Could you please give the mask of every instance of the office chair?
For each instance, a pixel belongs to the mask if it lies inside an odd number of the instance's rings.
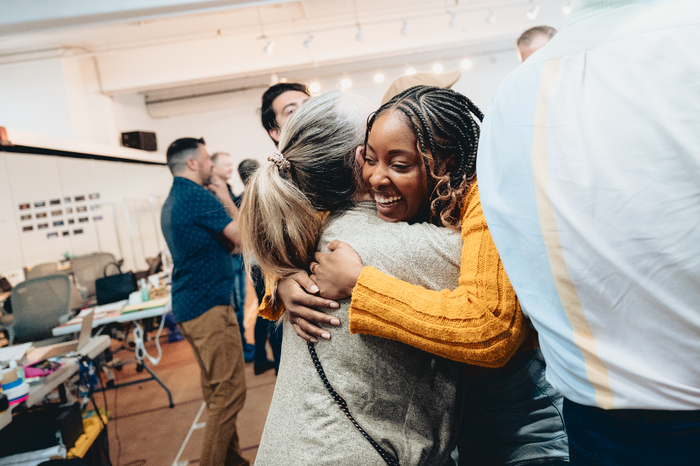
[[[77,257],[71,259],[71,266],[76,282],[87,289],[87,298],[94,297],[96,294],[95,281],[104,277],[104,272],[105,266],[111,262],[118,262],[112,253],[99,252]]]
[[[30,341],[34,342],[34,346],[43,346],[67,340],[66,336],[54,338],[52,334],[53,328],[67,321],[70,317],[70,282],[67,275],[58,274],[26,280],[14,287],[11,294],[11,301],[13,313],[13,322],[10,328],[10,345],[16,339],[26,342]]]
[[[65,274],[69,273],[69,270],[61,271],[58,270],[58,262],[49,262],[36,265],[27,270],[25,275],[26,279],[30,279],[37,278],[50,275],[61,274]]]
[[[84,289],[81,291],[82,286],[78,286],[75,282],[75,278],[72,275],[72,271],[71,267],[67,267],[60,270],[58,262],[50,262],[36,265],[26,271],[26,279],[30,279],[59,274],[66,275],[71,278],[70,307],[72,309],[80,309],[83,305],[87,297],[86,295],[87,291]]]

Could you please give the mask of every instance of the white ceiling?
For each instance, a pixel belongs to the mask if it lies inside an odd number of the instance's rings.
[[[152,99],[203,92],[213,89],[267,85],[271,75],[302,77],[402,65],[422,60],[492,53],[514,46],[514,41],[523,30],[543,23],[559,28],[566,22],[563,9],[571,0],[304,0],[300,1],[186,0],[117,0],[98,2],[91,0],[0,0],[0,66],[16,66],[42,60],[61,58],[89,58],[95,62],[103,92],[110,95],[138,92],[149,93]],[[525,14],[535,7],[540,7],[536,20],[528,19]],[[275,43],[271,55],[262,51],[270,40]],[[362,41],[358,40],[358,23],[362,30]]]

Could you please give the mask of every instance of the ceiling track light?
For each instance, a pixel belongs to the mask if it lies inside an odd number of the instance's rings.
[[[457,29],[459,26],[457,18],[457,15],[453,12],[450,13],[451,17],[449,27],[453,29]]]
[[[541,8],[539,4],[535,4],[526,14],[526,17],[531,20],[535,20],[536,19]]]
[[[494,24],[496,20],[496,14],[495,10],[491,9],[489,9],[489,13],[487,17],[486,18],[486,22],[490,24]]]
[[[407,22],[404,19],[402,29],[401,28],[401,33],[403,36],[407,36],[409,34]]]
[[[313,35],[309,34],[307,38],[303,43],[303,46],[308,49],[311,47],[311,44],[314,39]]]

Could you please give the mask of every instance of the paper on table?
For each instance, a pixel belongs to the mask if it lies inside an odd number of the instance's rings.
[[[0,361],[12,361],[10,360],[20,361],[32,345],[32,342],[0,348]]]
[[[170,300],[170,296],[165,296],[167,297],[147,301],[140,303],[125,306],[122,310],[122,313],[132,312],[145,309],[149,309],[163,306],[167,305]]]
[[[98,306],[94,307],[96,317],[98,314],[107,313],[114,311],[121,311],[123,307],[127,304],[127,300],[121,300],[116,302],[108,304]],[[94,308],[87,308],[89,309],[84,309],[80,312],[79,316],[81,317]]]

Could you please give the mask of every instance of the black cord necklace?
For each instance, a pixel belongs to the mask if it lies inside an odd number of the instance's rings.
[[[346,402],[333,388],[327,378],[320,362],[313,343],[307,342],[308,349],[315,367],[325,387],[340,409],[358,430],[380,455],[385,462],[391,466],[399,466],[399,462],[389,453],[376,442],[359,424],[350,413]]]

